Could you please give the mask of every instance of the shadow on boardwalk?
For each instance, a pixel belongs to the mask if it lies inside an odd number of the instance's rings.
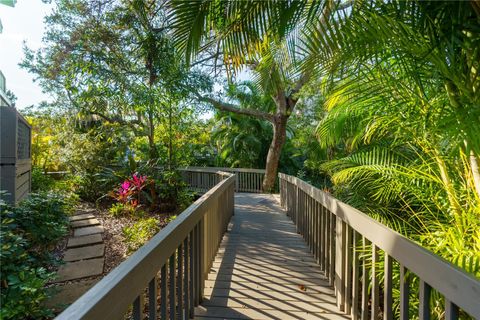
[[[235,215],[223,240],[205,285],[205,299],[201,306],[196,308],[195,319],[349,319],[338,311],[332,289],[308,249],[301,236],[297,233],[294,225],[285,214],[273,196],[265,194],[244,194],[235,194]]]

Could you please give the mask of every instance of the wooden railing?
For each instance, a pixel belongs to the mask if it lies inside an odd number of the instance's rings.
[[[144,319],[147,313],[149,319],[187,319],[193,317],[194,307],[199,305],[202,300],[205,280],[234,209],[234,196],[235,176],[228,173],[217,172],[212,174],[216,182],[213,187],[124,262],[117,267],[73,304],[57,317],[57,319],[123,319],[126,314],[131,314],[132,319]]]
[[[236,175],[235,192],[239,192],[262,193],[262,184],[265,173],[265,170],[261,169],[228,168],[206,167],[187,167],[179,170],[183,173],[185,181],[186,181],[194,191],[200,192],[204,192],[210,189],[216,183],[215,180],[214,174],[219,171],[231,173]]]
[[[400,319],[408,319],[415,316],[410,314],[413,303],[418,304],[418,319],[430,319],[432,305],[436,305],[445,319],[458,319],[460,313],[480,319],[480,281],[443,259],[397,233],[361,212],[337,200],[328,194],[295,177],[280,174],[280,196],[281,204],[296,225],[298,231],[304,238],[319,264],[334,287],[339,309],[355,319],[393,319],[395,312],[394,307],[399,309]],[[400,294],[398,300],[394,300],[393,290]],[[443,301],[433,301],[436,297],[442,297]],[[418,297],[413,297],[412,292],[419,292]],[[394,288],[394,278],[399,287]]]

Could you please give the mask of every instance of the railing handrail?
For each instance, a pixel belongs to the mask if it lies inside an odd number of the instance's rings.
[[[265,170],[261,169],[228,168],[214,167],[185,167],[178,170],[184,173],[184,179],[188,181],[193,190],[202,192],[207,190],[211,187],[212,181],[208,174],[219,172],[228,172],[236,175],[235,190],[237,192],[244,192],[263,193],[263,186],[262,186],[265,174]]]
[[[219,172],[222,176],[228,175],[185,210],[175,219],[125,261],[108,274],[92,288],[55,319],[121,319],[128,308],[139,294],[147,287],[149,283],[156,275],[161,267],[167,263],[172,254],[181,244],[192,229],[204,216],[208,208],[213,204],[217,197],[221,196],[234,182],[236,176],[223,172]]]
[[[439,256],[431,252],[358,210],[336,199],[329,194],[296,177],[280,173],[279,178],[293,184],[309,196],[317,201],[337,217],[341,218],[347,224],[401,264],[406,267],[433,288],[440,292],[444,297],[471,315],[480,318],[480,281],[473,276]]]
[[[196,172],[215,172],[219,171],[228,172],[237,172],[256,173],[262,173],[264,174],[266,172],[265,169],[261,169],[241,168],[237,168],[217,167],[186,167],[178,169],[180,170]]]

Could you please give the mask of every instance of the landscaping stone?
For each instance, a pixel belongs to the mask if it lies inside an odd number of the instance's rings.
[[[92,227],[79,228],[75,229],[74,232],[74,237],[83,236],[94,234],[101,233],[105,232],[103,226],[90,226]]]
[[[57,274],[58,278],[54,282],[60,282],[70,280],[79,279],[92,276],[101,275],[103,272],[104,258],[99,258],[95,259],[85,260],[73,262],[69,262],[64,265],[60,266]]]
[[[103,241],[101,234],[93,234],[91,235],[76,237],[69,238],[67,244],[67,248],[83,247],[83,246],[95,244],[102,243]]]
[[[100,257],[102,257],[104,253],[105,245],[103,244],[98,244],[96,245],[92,245],[90,246],[77,248],[69,249],[65,252],[64,259],[64,261],[69,262],[82,260]]]
[[[98,219],[94,218],[92,219],[88,219],[76,221],[71,222],[71,226],[74,228],[77,228],[90,226],[99,225],[100,223],[100,221]]]
[[[70,222],[82,220],[95,218],[96,217],[92,214],[87,213],[83,213],[81,214],[80,214],[69,217]]]
[[[76,211],[75,212],[73,215],[91,214],[96,211],[95,210],[95,209],[80,209]]]
[[[79,298],[99,281],[99,279],[88,279],[80,282],[72,283],[67,284],[62,286],[56,286],[57,292],[46,304],[47,307],[53,308],[58,312],[63,311],[64,307],[70,305]]]

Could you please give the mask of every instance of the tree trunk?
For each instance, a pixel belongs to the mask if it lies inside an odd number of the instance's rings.
[[[288,116],[281,114],[275,114],[273,122],[273,137],[269,149],[267,156],[266,167],[266,172],[264,178],[262,187],[264,192],[270,192],[274,190],[275,184],[281,152],[286,140],[286,132]]]
[[[169,166],[169,170],[171,171],[173,167],[173,140],[172,129],[173,131],[172,124],[172,109],[171,111],[172,106],[170,104],[168,116],[169,122],[169,135],[168,140],[169,138],[168,147],[168,158],[169,158],[168,162]]]
[[[158,152],[155,143],[154,134],[155,128],[154,121],[153,112],[150,111],[148,115],[148,130],[149,150],[149,154],[150,160],[154,160],[154,159],[158,158]]]
[[[471,150],[470,153],[470,162],[472,174],[474,182],[474,186],[478,196],[480,197],[480,172],[479,168],[478,159],[475,154],[473,150]]]

